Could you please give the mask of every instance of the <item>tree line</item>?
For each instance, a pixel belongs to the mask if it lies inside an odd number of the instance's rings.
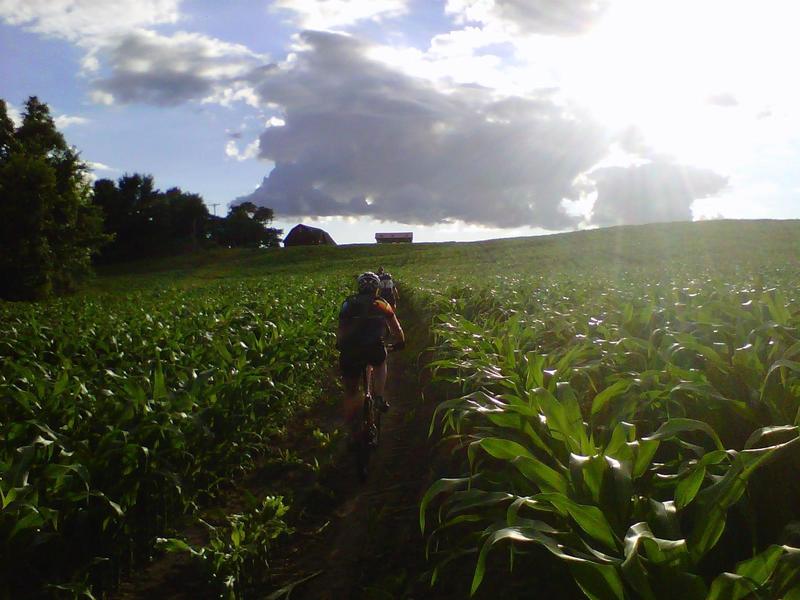
[[[33,95],[26,102],[21,124],[17,127],[9,117],[6,102],[0,98],[0,299],[37,299],[74,290],[80,281],[92,273],[92,263],[110,263],[189,251],[215,245],[253,248],[279,246],[281,230],[269,227],[274,217],[273,210],[247,202],[231,208],[225,217],[211,216],[201,196],[175,187],[162,192],[156,186],[152,176],[137,173],[124,175],[116,181],[104,178],[91,183],[88,167],[74,147],[69,146],[57,128],[47,105]]]

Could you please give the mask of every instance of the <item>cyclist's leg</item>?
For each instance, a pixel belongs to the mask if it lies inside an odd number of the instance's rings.
[[[359,392],[360,381],[360,377],[343,376],[344,392],[344,402],[343,407],[345,420],[348,424],[354,419],[359,418],[361,405],[362,404]]]
[[[381,343],[370,349],[368,356],[368,362],[372,369],[372,375],[371,379],[372,385],[372,395],[375,400],[377,405],[383,413],[390,407],[383,397],[387,373],[387,367],[386,362],[387,352],[385,346]]]
[[[385,360],[379,364],[372,367],[372,379],[373,395],[383,397],[387,376],[387,364]]]
[[[344,388],[343,412],[348,433],[352,435],[356,434],[360,428],[362,400],[359,393],[359,388],[361,381],[363,362],[358,356],[343,353],[340,357],[340,367]]]
[[[370,348],[366,354],[367,363],[372,368],[372,375],[371,379],[372,385],[372,393],[373,397],[378,396],[382,396],[384,391],[387,374],[387,368],[386,364],[387,352],[386,348],[383,343],[379,343]]]
[[[365,382],[367,386],[364,391],[365,395],[374,393],[374,384],[373,380],[374,374],[374,367],[368,363],[365,368],[366,368],[366,378]]]

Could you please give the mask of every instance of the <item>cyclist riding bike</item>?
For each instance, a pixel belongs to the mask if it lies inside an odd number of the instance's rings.
[[[340,368],[345,389],[344,408],[344,415],[353,439],[358,435],[360,422],[361,400],[359,396],[359,383],[365,367],[372,371],[373,397],[378,408],[384,413],[390,407],[383,397],[387,374],[385,337],[389,332],[397,341],[394,345],[394,349],[401,349],[405,343],[404,333],[392,307],[378,295],[381,282],[375,273],[365,272],[358,277],[358,293],[347,298],[341,307],[337,335],[337,348],[340,352]]]
[[[376,271],[380,281],[380,296],[394,308],[396,309],[397,302],[399,299],[399,294],[392,277],[390,273],[386,272],[382,266]]]

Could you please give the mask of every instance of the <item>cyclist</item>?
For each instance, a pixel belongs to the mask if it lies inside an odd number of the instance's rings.
[[[404,333],[392,307],[379,296],[380,280],[376,273],[366,272],[358,276],[358,293],[350,296],[344,301],[339,314],[339,324],[337,334],[337,348],[340,352],[340,367],[345,388],[344,415],[351,432],[351,439],[355,438],[360,428],[359,416],[361,408],[359,393],[359,384],[364,367],[372,368],[373,396],[377,406],[383,413],[390,407],[383,397],[387,374],[385,338],[388,331],[398,340],[394,345],[394,349],[401,349],[405,343]]]
[[[382,266],[376,271],[380,281],[380,296],[394,308],[396,309],[396,305],[399,298],[399,294],[390,273],[386,272]]]

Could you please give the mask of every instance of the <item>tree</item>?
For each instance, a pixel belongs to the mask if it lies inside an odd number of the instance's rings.
[[[109,238],[102,233],[101,214],[90,202],[91,190],[87,180],[87,169],[76,150],[68,146],[63,136],[56,128],[48,107],[34,96],[28,99],[21,126],[15,129],[8,116],[5,102],[0,101],[0,297],[12,299],[40,299],[54,292],[61,293],[73,290],[79,281],[91,272],[91,257]]]
[[[172,238],[183,239],[190,239],[196,248],[201,232],[209,217],[208,210],[201,196],[197,194],[183,192],[178,188],[171,188],[165,193],[170,211],[171,232]]]
[[[272,209],[265,207],[256,207],[252,202],[245,202],[231,208],[220,229],[218,240],[222,244],[232,247],[247,247],[251,248],[268,247],[277,247],[280,242],[280,237],[282,230],[266,226],[272,222],[274,215]]]
[[[103,250],[102,259],[108,262],[127,260],[149,256],[169,254],[197,248],[200,240],[209,227],[209,213],[201,196],[185,192],[176,187],[163,192],[156,189],[152,175],[126,174],[116,182],[105,179],[96,181],[94,187],[94,203],[102,209],[105,219],[106,231],[115,236],[115,241]]]
[[[4,160],[8,159],[13,149],[16,145],[14,124],[8,115],[7,106],[5,101],[0,98],[0,160]]]

